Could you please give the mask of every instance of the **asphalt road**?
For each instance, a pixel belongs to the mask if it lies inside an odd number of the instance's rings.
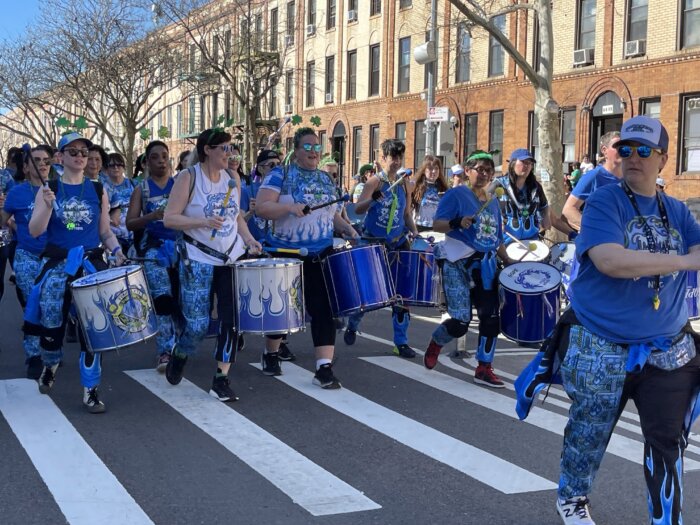
[[[421,359],[406,360],[391,355],[391,314],[383,310],[366,316],[356,344],[348,348],[338,336],[336,373],[345,388],[327,392],[311,385],[313,357],[309,333],[294,336],[290,343],[299,360],[283,364],[284,375],[278,378],[264,377],[256,367],[263,339],[250,335],[230,378],[241,401],[225,405],[206,395],[213,374],[212,339],[204,342],[197,357],[188,363],[182,385],[173,388],[155,370],[155,350],[152,342],[105,356],[102,390],[108,413],[94,416],[83,411],[77,365],[78,345],[67,345],[65,360],[50,396],[38,395],[36,384],[24,378],[19,311],[11,284],[0,306],[0,523],[7,525],[60,524],[306,524],[357,525],[380,524],[454,524],[555,525],[560,523],[554,508],[559,456],[568,403],[562,391],[555,388],[524,423],[515,418],[512,381],[535,352],[501,340],[494,365],[509,386],[498,391],[472,384],[474,361],[444,357],[434,371],[425,371]],[[646,523],[646,500],[642,466],[642,441],[632,404],[618,426],[591,495],[593,516],[598,524],[631,525]],[[693,435],[686,462],[685,523],[700,523],[700,437]],[[437,311],[415,309],[410,331],[411,346],[423,350],[438,320]],[[467,347],[474,349],[474,335],[469,334]]]

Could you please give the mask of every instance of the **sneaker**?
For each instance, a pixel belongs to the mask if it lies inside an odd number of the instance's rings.
[[[437,344],[432,338],[423,358],[424,365],[427,369],[431,370],[437,365],[439,355],[441,351],[442,346]]]
[[[209,394],[214,397],[223,402],[232,401],[236,401],[239,399],[230,387],[230,382],[228,376],[223,376],[219,377],[215,376],[213,380]]]
[[[168,364],[170,360],[170,354],[166,352],[166,353],[161,354],[158,358],[157,362],[156,371],[160,373],[165,373]]]
[[[346,345],[350,346],[354,344],[356,340],[356,336],[357,332],[348,328],[348,329],[345,330],[344,335],[344,341]]]
[[[278,353],[278,358],[283,361],[296,361],[296,357],[294,353],[289,349],[288,345],[283,341],[280,345]]]
[[[99,400],[97,387],[88,388],[84,386],[83,404],[88,412],[93,414],[102,413],[106,411],[105,406],[103,402]]]
[[[173,353],[166,366],[165,376],[168,382],[173,385],[177,385],[180,383],[183,376],[184,368],[188,358],[187,356],[182,357],[175,353]]]
[[[40,393],[45,394],[49,392],[53,385],[55,381],[55,375],[58,365],[54,365],[52,366],[44,366],[39,379],[39,389]]]
[[[595,525],[595,524],[590,515],[588,497],[582,496],[567,499],[565,500],[557,499],[556,508],[565,525]]]
[[[241,333],[238,334],[237,345],[237,351],[239,352],[244,350],[245,346],[245,342],[244,335]]]
[[[313,380],[313,384],[317,385],[324,389],[337,389],[341,388],[341,384],[338,380],[333,373],[331,364],[324,364],[319,368],[314,376]]]
[[[475,371],[474,381],[476,384],[480,384],[494,388],[505,388],[503,381],[495,374],[491,365],[483,365],[479,364]]]
[[[277,352],[273,353],[263,353],[261,358],[262,372],[264,375],[271,376],[278,376],[282,375],[281,367],[279,361],[279,356]]]
[[[393,353],[398,356],[405,358],[413,358],[416,356],[416,352],[407,344],[403,344],[397,345],[393,348]]]
[[[16,285],[16,276],[14,272],[10,275],[9,280],[13,285]]]
[[[218,319],[214,319],[210,318],[208,328],[206,333],[205,338],[214,338],[219,336],[220,321]]]
[[[38,380],[41,376],[43,369],[43,365],[42,361],[41,356],[32,356],[26,360],[27,369],[26,376],[29,379]]]
[[[66,328],[65,343],[74,343],[78,341],[77,334],[77,326],[75,322],[71,320],[68,320]]]

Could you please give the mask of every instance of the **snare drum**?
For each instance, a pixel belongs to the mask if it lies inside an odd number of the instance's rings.
[[[561,274],[557,269],[547,264],[538,262],[521,262],[507,267],[500,273],[499,280],[501,300],[501,310],[500,314],[501,332],[508,338],[521,343],[538,343],[544,341],[554,327],[559,317]]]
[[[146,340],[157,334],[156,317],[142,266],[130,265],[105,270],[76,279],[70,286],[76,311],[85,336],[88,348],[93,352],[100,352],[114,350]]]
[[[418,251],[394,251],[389,254],[390,270],[396,293],[405,305],[426,306],[438,306],[441,301],[440,293],[441,289],[441,276],[433,253]]]
[[[550,252],[546,244],[537,240],[523,240],[522,243],[529,248],[533,244],[533,249],[529,250],[519,243],[515,242],[510,243],[506,248],[506,252],[510,259],[520,262],[538,262],[547,260]]]
[[[295,333],[305,328],[305,311],[302,272],[302,261],[289,258],[273,258],[269,259],[253,259],[235,262],[235,271],[237,311],[237,328],[239,332],[272,335]]]
[[[700,272],[692,271],[687,271],[687,278],[686,301],[688,311],[688,319],[693,320],[700,319],[700,296],[699,279],[698,279]]]
[[[560,271],[562,275],[562,286],[567,290],[572,278],[572,269],[574,265],[575,257],[575,243],[571,242],[562,242],[552,246],[550,254],[549,263]]]
[[[385,248],[381,245],[368,245],[337,251],[330,254],[322,261],[323,275],[329,295],[330,304],[334,317],[348,316],[352,314],[380,309],[391,304],[394,295],[394,288],[389,269]]]

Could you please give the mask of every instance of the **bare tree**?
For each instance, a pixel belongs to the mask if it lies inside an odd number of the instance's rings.
[[[521,70],[532,85],[535,93],[535,103],[534,112],[539,122],[538,137],[541,154],[540,167],[549,174],[549,180],[543,179],[542,184],[551,206],[559,213],[563,205],[563,197],[562,148],[559,135],[559,106],[552,96],[553,54],[552,6],[551,0],[530,0],[529,4],[520,0],[514,0],[511,5],[492,0],[449,0],[449,2],[473,24],[486,30],[503,48]],[[515,16],[523,12],[533,12],[539,28],[539,69],[535,69],[501,30],[492,22],[495,16],[511,14]]]

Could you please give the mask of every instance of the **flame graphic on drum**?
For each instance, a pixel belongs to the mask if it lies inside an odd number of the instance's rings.
[[[264,326],[265,330],[277,331],[285,329],[291,320],[291,326],[295,326],[300,322],[302,309],[300,293],[301,285],[300,277],[292,282],[289,288],[285,289],[282,281],[278,282],[275,290],[268,285],[262,284],[258,295],[254,297],[253,287],[248,280],[242,280],[238,290],[239,308],[239,321],[241,330],[248,329],[258,331]]]
[[[102,302],[98,292],[92,294],[91,299],[96,308],[91,311],[91,314],[87,314],[86,325],[85,329],[89,332],[98,333],[106,331],[109,325],[108,320],[103,311]],[[95,315],[99,313],[99,316]]]

